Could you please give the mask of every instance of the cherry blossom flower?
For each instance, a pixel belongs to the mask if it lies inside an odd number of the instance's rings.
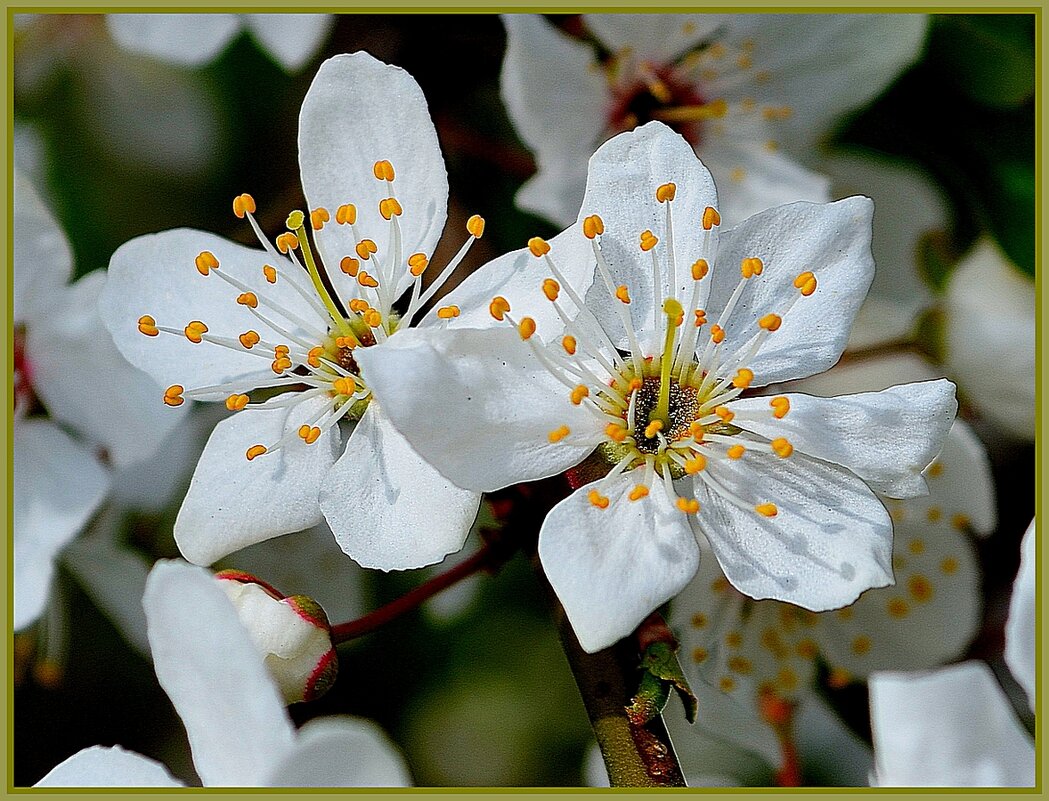
[[[157,677],[183,720],[189,739],[195,770],[205,786],[406,786],[411,783],[403,760],[375,724],[347,716],[320,717],[296,731],[285,710],[280,690],[264,664],[263,656],[223,590],[206,570],[176,562],[159,562],[152,571],[143,598]],[[55,767],[35,786],[180,786],[161,763],[117,747],[94,746],[80,751]]]
[[[503,98],[519,136],[536,155],[539,173],[523,186],[517,198],[518,206],[563,225],[571,222],[583,193],[585,159],[608,137],[654,119],[668,122],[683,134],[723,188],[721,214],[730,226],[764,209],[796,200],[829,201],[827,179],[801,166],[787,154],[806,155],[844,114],[874,98],[918,55],[925,35],[927,19],[920,15],[583,14],[583,24],[610,56],[599,62],[592,47],[565,34],[536,15],[504,15],[508,41],[501,82]]]
[[[498,273],[513,294],[496,294],[487,306],[498,327],[403,332],[379,353],[362,349],[357,357],[383,410],[420,453],[459,486],[485,492],[573,469],[577,489],[548,514],[538,538],[541,561],[585,650],[593,651],[614,643],[690,582],[700,559],[693,528],[704,534],[731,583],[750,597],[780,599],[818,611],[847,605],[866,589],[891,583],[891,520],[875,493],[907,498],[927,491],[921,472],[939,451],[956,409],[953,384],[937,380],[826,400],[799,394],[747,398],[746,390],[822,372],[837,362],[872,276],[870,200],[857,197],[831,204],[799,203],[772,209],[720,234],[714,181],[683,138],[658,122],[607,141],[593,156],[579,223],[549,242],[535,237],[515,260],[514,278]],[[439,425],[418,425],[419,416],[437,407],[456,410]],[[492,264],[479,270],[464,294],[493,283]],[[486,324],[471,311],[470,325]]]
[[[245,193],[234,200],[234,213],[251,224],[264,249],[252,249],[200,231],[179,229],[133,239],[114,254],[101,307],[116,342],[128,359],[168,386],[164,402],[176,408],[188,400],[222,400],[235,414],[216,427],[201,456],[174,528],[176,541],[187,560],[204,565],[253,543],[328,521],[343,550],[363,566],[398,570],[431,564],[461,547],[478,507],[480,494],[455,487],[417,455],[373,401],[359,354],[397,339],[410,325],[438,331],[460,312],[455,304],[420,313],[483,232],[484,219],[470,217],[465,245],[424,290],[421,281],[444,225],[448,190],[443,160],[421,90],[408,73],[359,53],[332,58],[322,65],[304,101],[299,128],[300,166],[310,213],[291,212],[287,230],[270,243],[255,218],[255,200]],[[393,304],[404,294],[403,314]]]
[[[297,72],[316,53],[330,32],[335,17],[325,14],[191,14],[147,13],[143,14],[110,14],[106,16],[106,24],[114,40],[127,50],[168,62],[185,66],[199,66],[214,60],[240,32],[246,31],[288,72]]]

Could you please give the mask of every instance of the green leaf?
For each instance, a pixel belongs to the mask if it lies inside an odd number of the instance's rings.
[[[1034,16],[1029,14],[958,14],[935,17],[930,43],[930,57],[934,60],[943,76],[965,94],[981,104],[1000,108],[1021,105],[1033,97],[1035,86],[1035,65],[1033,24]]]
[[[1036,199],[1036,184],[1033,163],[1009,160],[995,164],[992,187],[987,209],[994,235],[1012,262],[1027,275],[1033,278],[1035,274],[1035,243],[1034,239]]]

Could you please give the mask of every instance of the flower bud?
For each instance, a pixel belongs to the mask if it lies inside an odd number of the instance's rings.
[[[330,626],[325,612],[317,602],[303,594],[286,597],[264,582],[249,574],[234,570],[224,570],[215,576],[234,605],[241,620],[259,651],[264,655],[264,661],[287,703],[314,700],[327,691],[334,682],[338,666],[337,655],[331,640]]]

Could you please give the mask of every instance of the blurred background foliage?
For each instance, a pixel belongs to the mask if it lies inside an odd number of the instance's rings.
[[[449,248],[460,243],[467,214],[482,213],[488,220],[485,237],[471,253],[465,271],[538,235],[555,233],[548,224],[514,209],[513,194],[534,169],[532,158],[516,137],[500,101],[498,79],[506,38],[496,15],[341,15],[321,53],[298,75],[287,75],[247,36],[239,36],[216,61],[198,70],[181,69],[124,52],[112,42],[99,15],[44,16],[19,29],[15,41],[16,161],[46,195],[72,243],[78,276],[106,266],[114,249],[134,236],[167,228],[194,226],[251,244],[251,231],[230,213],[230,200],[241,191],[255,195],[263,228],[276,234],[288,210],[301,206],[296,140],[298,110],[318,62],[329,55],[362,49],[408,70],[422,85],[447,159],[451,189]],[[463,613],[448,618],[424,609],[342,649],[341,676],[333,692],[315,704],[291,709],[298,723],[319,714],[349,712],[376,719],[405,751],[419,785],[578,785],[592,735],[531,566],[518,557],[497,576],[476,580],[477,595]],[[1024,273],[1035,275],[1036,225],[1034,15],[935,15],[924,56],[871,105],[842,122],[833,139],[841,145],[858,145],[917,163],[927,169],[950,197],[954,230],[931,251],[925,265],[931,282],[941,287],[957,257],[983,232],[989,232]],[[63,673],[54,683],[21,676],[15,694],[15,784],[30,784],[71,753],[91,744],[119,744],[165,761],[176,775],[192,778],[181,727],[147,662],[127,647],[119,634],[65,575],[70,637]],[[982,545],[989,626],[970,655],[999,654],[1003,606],[1019,559],[1015,544],[1033,514],[1033,446],[994,456],[1002,531],[1016,532],[1007,545],[995,538]],[[178,555],[169,533],[174,514],[128,520],[128,539],[153,557]],[[367,608],[391,600],[423,579],[414,571],[391,575],[362,571]],[[832,700],[865,737],[865,693],[855,687]]]

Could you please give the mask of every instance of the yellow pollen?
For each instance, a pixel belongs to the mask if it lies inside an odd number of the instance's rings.
[[[845,670],[841,668],[834,668],[830,673],[827,680],[828,686],[833,689],[841,689],[847,686],[852,680],[851,675]]]
[[[699,512],[700,505],[697,499],[688,499],[679,497],[676,502],[677,507],[683,512],[687,514],[694,514]]]
[[[780,437],[771,441],[770,446],[777,455],[782,458],[788,458],[793,452],[793,445],[785,438]]]
[[[207,276],[211,269],[217,269],[219,266],[219,260],[209,251],[202,251],[195,259],[195,265],[197,269],[203,276]]]
[[[377,309],[368,309],[362,316],[365,323],[367,325],[371,328],[378,328],[382,323],[382,315]]]
[[[944,469],[943,462],[935,461],[927,467],[927,472],[928,476],[932,477],[936,477],[942,474]]]
[[[437,310],[437,316],[441,319],[452,319],[460,315],[460,308],[455,305],[450,305],[448,306],[442,307]]]
[[[409,271],[413,277],[419,277],[427,268],[429,263],[427,257],[422,253],[414,253],[408,259]]]
[[[533,237],[528,240],[528,247],[533,256],[537,257],[542,257],[549,253],[550,249],[550,245],[542,237]]]
[[[239,411],[245,408],[249,401],[249,396],[245,394],[231,394],[225,401],[226,408],[231,411]]]
[[[355,383],[352,378],[344,376],[336,379],[332,382],[332,388],[338,395],[345,396],[349,396],[353,394],[355,390]]]
[[[778,510],[775,504],[771,503],[766,503],[755,506],[755,511],[764,516],[769,518],[774,517],[778,514]]]
[[[391,197],[380,200],[379,205],[379,211],[381,215],[385,220],[389,221],[395,216],[400,216],[403,212],[401,205],[396,198]]]
[[[340,270],[350,277],[355,277],[358,275],[360,264],[359,260],[356,259],[349,256],[345,256],[340,261]]]
[[[208,328],[202,321],[192,321],[184,328],[184,332],[187,339],[195,344],[199,344],[202,340],[202,334],[208,332]]]
[[[374,241],[367,239],[363,239],[356,245],[355,250],[361,260],[368,260],[372,254],[377,253],[377,247]]]
[[[851,647],[853,652],[858,655],[863,655],[869,652],[872,644],[870,638],[864,635],[857,636],[852,642]]]
[[[927,519],[931,522],[938,522],[942,517],[942,508],[935,506],[933,506],[928,509],[927,514]]]
[[[505,313],[510,311],[510,305],[506,299],[501,296],[497,296],[490,302],[489,311],[492,317],[498,321],[503,321]]]
[[[286,357],[280,357],[271,362],[271,369],[275,374],[279,375],[286,370],[292,368],[292,361]]]
[[[759,327],[768,331],[773,332],[779,329],[782,323],[782,318],[776,314],[770,313],[759,319]]]
[[[595,489],[588,492],[588,499],[591,504],[597,508],[604,509],[608,507],[610,502],[608,497],[602,495]]]
[[[605,431],[606,435],[613,441],[619,443],[624,441],[628,433],[627,429],[624,427],[615,423],[609,423],[606,427]]]
[[[716,344],[720,344],[725,338],[725,331],[721,326],[714,324],[710,330],[710,336],[712,341]]]
[[[693,661],[698,664],[704,662],[708,657],[708,653],[706,649],[701,647],[697,647],[693,649],[691,656]]]
[[[341,204],[336,211],[336,222],[341,225],[346,223],[351,225],[356,222],[357,214],[357,210],[355,204]]]
[[[648,487],[644,485],[636,485],[630,492],[628,495],[629,501],[636,501],[646,497],[649,493]]]
[[[704,230],[710,230],[714,227],[720,225],[721,221],[720,215],[716,209],[708,206],[704,210],[702,217],[702,226]]]
[[[745,447],[739,444],[736,444],[729,447],[726,452],[728,457],[735,460],[741,459],[745,452]]]
[[[951,523],[952,527],[959,531],[966,531],[971,525],[970,517],[962,513],[957,513],[951,517]]]
[[[743,639],[741,633],[737,631],[733,631],[726,634],[725,640],[726,645],[732,648],[738,648],[742,645]]]
[[[597,215],[590,215],[583,220],[583,231],[586,238],[593,240],[597,236],[604,233],[604,224],[602,218]]]
[[[243,347],[247,349],[251,349],[255,345],[259,343],[260,339],[260,335],[254,330],[249,330],[241,334],[240,334],[238,338]]]
[[[852,619],[854,612],[851,607],[846,607],[837,611],[837,615],[840,620],[847,621]]]
[[[700,327],[707,322],[706,312],[702,309],[694,310],[695,320],[695,327]]]
[[[704,426],[697,421],[693,421],[689,427],[689,432],[697,442],[703,442],[705,431]]]
[[[320,358],[324,353],[324,348],[321,346],[317,346],[308,351],[307,358],[307,362],[311,367],[318,368],[321,366],[321,362]]]
[[[159,334],[159,330],[156,326],[156,321],[151,315],[144,315],[138,319],[138,328],[139,332],[147,336],[155,337]]]
[[[184,402],[182,395],[185,388],[181,385],[176,384],[166,388],[163,399],[165,404],[172,407],[181,406]]]
[[[361,313],[368,310],[371,306],[366,301],[360,298],[350,299],[349,306],[350,311],[356,313]],[[340,348],[344,346],[338,341],[344,338],[337,338],[336,343]]]
[[[714,413],[726,424],[731,422],[734,418],[736,414],[724,406],[719,406],[714,408]]]
[[[583,385],[577,385],[571,392],[570,396],[571,402],[575,405],[580,405],[585,398],[589,396],[589,390],[587,386]]]
[[[284,232],[277,236],[275,241],[278,248],[281,253],[286,254],[290,251],[298,248],[299,244],[298,238],[294,233],[288,232]]]
[[[290,347],[283,344],[279,344],[274,347],[274,352],[276,357],[283,356],[287,356],[290,352]]]
[[[911,540],[908,546],[909,549],[912,554],[917,555],[924,553],[925,549],[925,545],[923,540],[916,538]]]
[[[933,595],[933,584],[923,575],[919,574],[915,574],[908,579],[908,589],[911,595],[916,601],[924,603],[930,600]]]
[[[649,439],[653,438],[663,429],[664,425],[662,420],[657,419],[648,423],[644,431],[645,437]]]
[[[557,281],[552,278],[546,278],[542,284],[542,289],[547,299],[552,302],[557,300],[560,292],[560,286]]]
[[[313,444],[319,437],[321,433],[320,428],[310,426],[305,424],[299,427],[298,433],[299,437],[307,444]]]
[[[954,574],[957,570],[959,565],[958,561],[952,557],[946,557],[941,561],[940,566],[941,571],[945,574],[950,575]]]
[[[630,381],[628,385],[628,391],[635,391],[643,386],[643,380],[637,377],[633,377]]]
[[[518,332],[523,340],[527,340],[536,332],[536,324],[533,318],[529,317],[523,317],[518,326]]]
[[[736,685],[734,680],[730,677],[726,676],[720,679],[719,686],[722,692],[729,693],[733,691]]]
[[[244,193],[234,198],[232,205],[234,213],[238,218],[243,219],[246,213],[250,213],[254,214],[256,210],[256,204],[253,198],[250,194]]]
[[[620,285],[615,292],[616,297],[624,304],[630,304],[630,299],[628,289],[626,285]]]
[[[778,396],[771,399],[769,404],[773,411],[774,418],[780,419],[784,418],[788,413],[790,409],[790,402],[788,398],[783,396]]]
[[[732,384],[737,388],[744,389],[750,386],[754,378],[754,372],[747,368],[740,368],[733,379]]]
[[[482,216],[474,214],[468,219],[466,226],[469,234],[471,234],[475,239],[479,239],[483,234],[485,227],[485,221]]]
[[[691,266],[691,272],[693,279],[697,281],[700,280],[708,274],[709,270],[709,263],[704,259],[699,259]]]
[[[741,273],[744,279],[749,279],[756,275],[761,275],[763,268],[763,263],[760,258],[753,257],[741,259]]]
[[[810,639],[805,639],[798,642],[795,649],[798,656],[804,659],[814,659],[818,651],[818,647],[814,641]]]
[[[310,212],[311,228],[316,231],[323,228],[324,224],[330,221],[330,215],[327,209],[320,207]]]
[[[691,621],[691,625],[695,628],[704,628],[708,622],[707,616],[704,613],[699,612],[692,614]]]
[[[685,464],[685,470],[687,474],[694,475],[705,469],[706,465],[706,458],[700,454],[696,454],[693,458],[686,461]]]
[[[575,337],[571,335],[565,335],[562,339],[562,345],[565,351],[570,355],[574,355],[577,350],[577,341]]]
[[[371,288],[375,288],[379,285],[377,280],[366,271],[361,270],[356,277],[360,286]]]
[[[389,160],[381,160],[376,162],[373,167],[373,173],[376,179],[392,182],[395,178],[395,172],[393,166]]]
[[[548,438],[551,443],[558,443],[570,434],[570,430],[567,425],[563,425],[548,434]]]
[[[674,200],[676,193],[676,185],[671,182],[662,185],[657,188],[656,195],[657,201],[661,203]]]
[[[647,252],[653,249],[658,243],[658,238],[649,230],[644,230],[640,236],[640,247],[643,252]]]
[[[256,444],[248,448],[246,452],[246,458],[250,461],[259,456],[263,455],[267,451],[266,447],[260,444]]]
[[[254,309],[258,307],[258,297],[252,292],[246,292],[241,294],[237,298],[237,303]]]
[[[275,268],[270,265],[263,265],[263,274],[268,283],[275,284],[277,280],[277,273]]]
[[[745,657],[739,656],[734,656],[727,660],[727,665],[730,670],[734,672],[746,675],[752,671],[752,664],[750,660]]]
[[[895,619],[901,619],[907,616],[909,612],[909,607],[906,601],[899,597],[893,597],[887,602],[886,609],[888,615]]]
[[[807,271],[798,275],[793,282],[794,287],[798,289],[803,296],[810,296],[815,292],[817,285],[817,281],[814,275],[811,271]]]

